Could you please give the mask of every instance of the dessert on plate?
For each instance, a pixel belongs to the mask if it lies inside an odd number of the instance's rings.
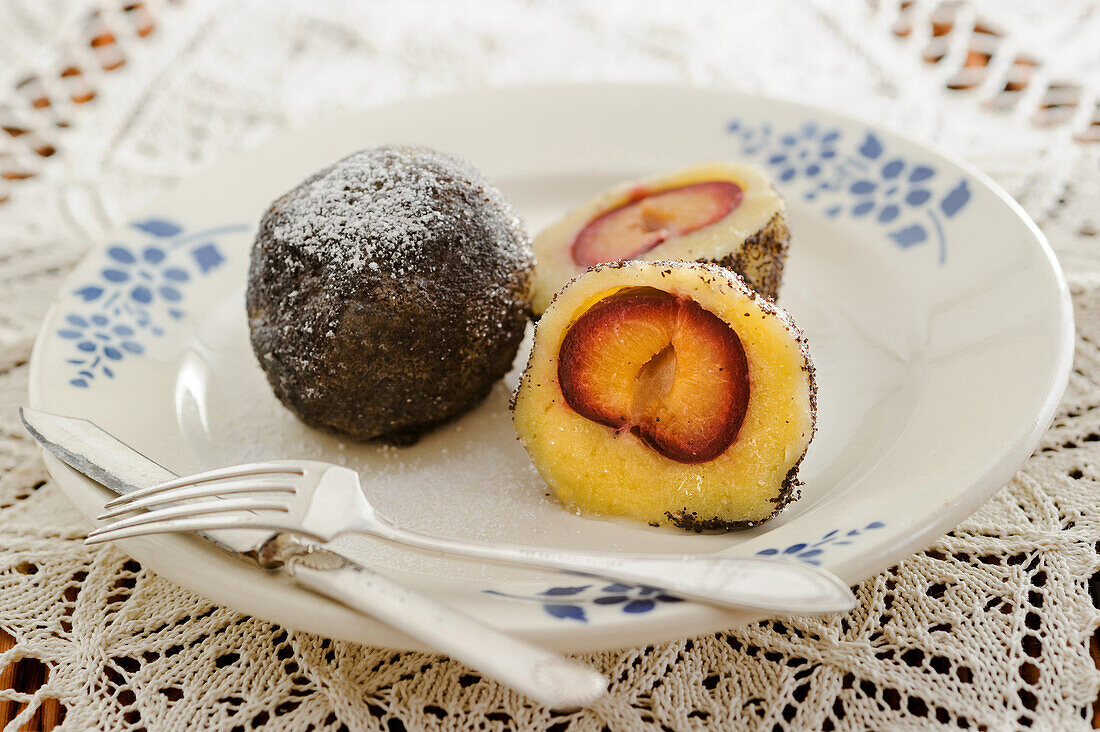
[[[359,439],[381,438],[394,443],[410,443],[426,430],[471,410],[512,365],[529,316],[529,293],[534,261],[528,238],[511,203],[470,164],[427,148],[395,146],[362,150],[320,171],[275,201],[262,218],[252,252],[246,298],[253,350],[278,399],[308,425]]]
[[[697,531],[735,529],[766,521],[797,496],[797,471],[813,434],[816,414],[814,373],[804,339],[788,314],[774,303],[788,243],[784,204],[762,173],[751,167],[713,162],[611,190],[544,231],[537,240],[538,266],[516,212],[501,193],[468,164],[432,149],[395,146],[360,151],[313,175],[274,202],[263,217],[252,251],[246,298],[253,350],[278,399],[308,425],[355,438],[410,444],[425,431],[471,410],[511,367],[532,309],[541,314],[529,360],[514,397],[514,425],[535,466],[565,505],[580,511],[627,517]]]
[[[534,281],[533,310],[540,315],[561,287],[591,266],[602,263],[635,259],[715,262],[740,274],[749,286],[767,298],[776,299],[789,243],[785,204],[763,172],[755,166],[722,162],[713,162],[689,166],[674,172],[617,185],[573,210],[541,232],[532,242],[538,262]]]
[[[632,261],[599,265],[580,275],[558,293],[537,324],[533,350],[514,399],[514,421],[517,433],[540,473],[565,505],[578,510],[625,517],[697,531],[745,528],[769,519],[797,496],[797,472],[814,432],[816,412],[814,371],[802,334],[785,311],[747,286],[741,277],[717,265],[671,261]]]

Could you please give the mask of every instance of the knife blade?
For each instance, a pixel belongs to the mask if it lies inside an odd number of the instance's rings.
[[[66,464],[119,495],[123,495],[137,489],[177,478],[177,474],[157,463],[124,443],[89,420],[63,416],[27,407],[20,407],[20,416],[26,429],[45,449]],[[223,530],[195,532],[205,539],[225,549],[240,554],[258,551],[272,536],[274,532],[253,530]]]

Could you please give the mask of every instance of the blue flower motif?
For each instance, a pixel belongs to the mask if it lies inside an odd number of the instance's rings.
[[[615,583],[599,588],[601,595],[591,601],[597,605],[621,605],[622,613],[637,614],[649,612],[656,608],[659,603],[669,603],[682,602],[681,598],[669,595],[656,588],[644,586],[637,587]]]
[[[600,606],[618,607],[621,612],[633,615],[651,612],[661,604],[682,602],[681,598],[666,594],[657,588],[614,583],[605,585],[592,585],[551,587],[532,596],[517,595],[491,590],[484,590],[488,594],[513,599],[540,602],[546,614],[558,619],[588,622],[588,610]]]
[[[145,352],[142,336],[161,336],[165,331],[159,323],[164,316],[176,321],[185,315],[179,305],[184,298],[185,285],[219,268],[226,261],[214,239],[220,235],[247,231],[248,226],[236,224],[185,234],[182,226],[166,219],[151,218],[130,224],[150,240],[143,245],[114,244],[106,250],[106,261],[97,279],[76,289],[73,293],[88,307],[83,313],[70,313],[57,334],[73,343],[75,355],[66,361],[77,368],[77,375],[68,383],[79,388],[88,388],[97,374],[114,378],[114,364],[129,356],[138,356]]]
[[[934,170],[924,165],[908,166],[901,158],[894,158],[881,166],[878,179],[867,177],[858,179],[851,184],[849,190],[855,200],[850,213],[857,218],[869,215],[880,224],[889,224],[897,220],[904,208],[920,208],[931,200],[933,192],[922,184],[934,176]]]
[[[892,153],[874,131],[866,131],[858,142],[838,129],[828,129],[812,120],[785,132],[776,130],[767,121],[754,127],[735,119],[727,124],[726,131],[740,140],[743,154],[759,158],[775,170],[777,184],[788,188],[787,193],[800,192],[804,200],[821,205],[824,215],[833,218],[846,214],[852,218],[873,221],[884,228],[885,239],[903,250],[931,240],[937,241],[939,264],[946,262],[946,236],[942,219],[953,217],[967,205],[972,195],[965,177],[949,190],[933,179],[937,173],[932,166],[907,160]]]
[[[814,543],[801,542],[793,544],[781,549],[777,548],[767,548],[757,552],[757,556],[769,556],[796,559],[813,565],[820,566],[822,557],[828,546],[851,545],[853,539],[868,531],[884,528],[885,524],[880,521],[874,521],[861,528],[855,528],[842,533],[839,529],[830,530]]]
[[[150,245],[136,252],[122,245],[117,245],[106,250],[110,261],[107,267],[101,272],[103,279],[112,284],[125,285],[129,298],[142,306],[150,305],[157,296],[166,303],[176,303],[183,299],[179,286],[191,279],[186,270],[169,264],[167,252],[162,247]]]
[[[779,143],[767,159],[767,163],[778,170],[777,176],[780,181],[787,182],[800,175],[812,179],[821,175],[826,164],[837,157],[837,142],[840,138],[840,132],[836,130],[826,130],[811,122],[806,122],[798,132],[788,133],[779,138]]]
[[[79,367],[77,377],[69,381],[74,387],[87,388],[97,369],[108,378],[114,378],[114,373],[111,363],[121,361],[125,354],[141,355],[145,348],[135,340],[135,330],[125,323],[112,324],[109,318],[102,314],[93,314],[87,317],[71,313],[65,317],[65,326],[57,332],[60,337],[74,342],[79,357],[69,359],[68,363]]]

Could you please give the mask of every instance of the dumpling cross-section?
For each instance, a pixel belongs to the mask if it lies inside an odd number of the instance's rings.
[[[538,263],[534,284],[533,311],[540,315],[563,284],[594,264],[629,260],[678,260],[711,262],[736,271],[757,293],[776,300],[790,239],[784,202],[762,171],[752,165],[710,162],[644,180],[628,182],[605,191],[543,230],[532,243]]]
[[[698,531],[750,527],[770,518],[797,496],[797,472],[814,432],[816,409],[814,372],[803,336],[786,312],[748,287],[738,275],[712,264],[660,261],[633,261],[598,265],[577,277],[558,294],[537,324],[533,351],[516,393],[514,415],[517,433],[539,471],[564,504],[579,511],[621,516]]]

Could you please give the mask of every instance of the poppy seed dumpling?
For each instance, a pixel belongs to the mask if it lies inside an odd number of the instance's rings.
[[[468,163],[430,149],[413,147],[380,147],[358,152],[319,172],[274,202],[264,215],[252,251],[246,299],[253,349],[278,399],[308,425],[360,439],[380,438],[408,443],[430,428],[464,413],[481,401],[494,383],[509,370],[526,327],[533,257],[526,234],[512,205]]]

